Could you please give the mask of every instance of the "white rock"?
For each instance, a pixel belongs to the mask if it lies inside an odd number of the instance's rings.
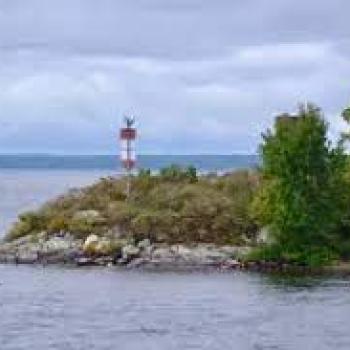
[[[87,237],[83,245],[84,252],[86,250],[94,249],[97,245],[99,241],[99,237],[97,235],[93,234]]]
[[[138,256],[140,253],[140,248],[132,245],[127,245],[122,248],[122,255],[123,259],[133,258],[138,257]]]
[[[141,240],[137,245],[140,249],[145,249],[151,246],[151,243],[149,239],[143,239],[145,240]]]
[[[171,247],[156,247],[153,252],[152,255],[152,259],[161,260],[167,260],[172,259],[176,256],[175,255]]]
[[[70,239],[61,238],[57,237],[53,237],[43,243],[42,244],[43,250],[47,252],[56,251],[68,250],[72,247],[73,243]]]

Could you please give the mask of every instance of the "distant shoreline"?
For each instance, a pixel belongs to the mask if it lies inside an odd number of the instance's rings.
[[[27,154],[4,154],[0,156],[0,169],[13,169],[18,170],[27,169],[48,170],[46,169],[61,170],[111,170],[116,171],[121,170],[121,166],[119,156],[115,155],[47,155],[41,154],[37,155]],[[219,155],[210,154],[206,155],[138,155],[137,160],[137,168],[141,169],[144,168],[155,170],[169,166],[172,164],[177,164],[184,167],[192,165],[196,167],[199,171],[228,171],[243,168],[253,168],[258,165],[259,159],[257,155],[245,155],[241,154],[227,155]]]

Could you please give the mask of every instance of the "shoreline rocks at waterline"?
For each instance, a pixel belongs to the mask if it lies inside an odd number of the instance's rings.
[[[121,239],[110,239],[93,235],[88,236],[84,241],[73,238],[68,232],[48,237],[45,232],[37,235],[32,235],[9,242],[0,243],[0,263],[31,264],[70,264],[78,266],[125,266],[129,268],[138,268],[142,267],[149,268],[179,269],[190,268],[213,268],[234,269],[241,266],[239,258],[251,250],[247,247],[221,246],[200,243],[188,245],[178,244],[171,245],[163,243],[153,243],[147,238],[136,243]]]

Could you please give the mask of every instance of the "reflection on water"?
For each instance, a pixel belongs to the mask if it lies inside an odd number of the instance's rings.
[[[350,281],[345,279],[327,279],[311,285],[293,284],[290,279],[282,283],[281,277],[276,284],[273,279],[255,274],[241,273],[227,274],[150,273],[101,269],[76,269],[1,266],[0,271],[1,280],[0,291],[1,308],[0,329],[0,346],[2,350],[31,348],[39,350],[54,349],[131,349],[281,349],[350,349],[350,335],[348,331],[350,308]]]

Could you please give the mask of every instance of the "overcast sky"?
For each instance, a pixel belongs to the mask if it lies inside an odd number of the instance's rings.
[[[323,108],[330,122],[333,136],[342,126],[338,113],[350,102],[350,2],[346,0],[321,1],[317,0],[102,0],[0,0],[0,153],[30,152],[84,154],[113,153],[117,151],[116,134],[124,113],[135,113],[140,131],[139,152],[183,154],[194,153],[254,153],[260,140],[260,133],[269,126],[277,113],[285,111],[293,112],[298,102],[313,101]]]

